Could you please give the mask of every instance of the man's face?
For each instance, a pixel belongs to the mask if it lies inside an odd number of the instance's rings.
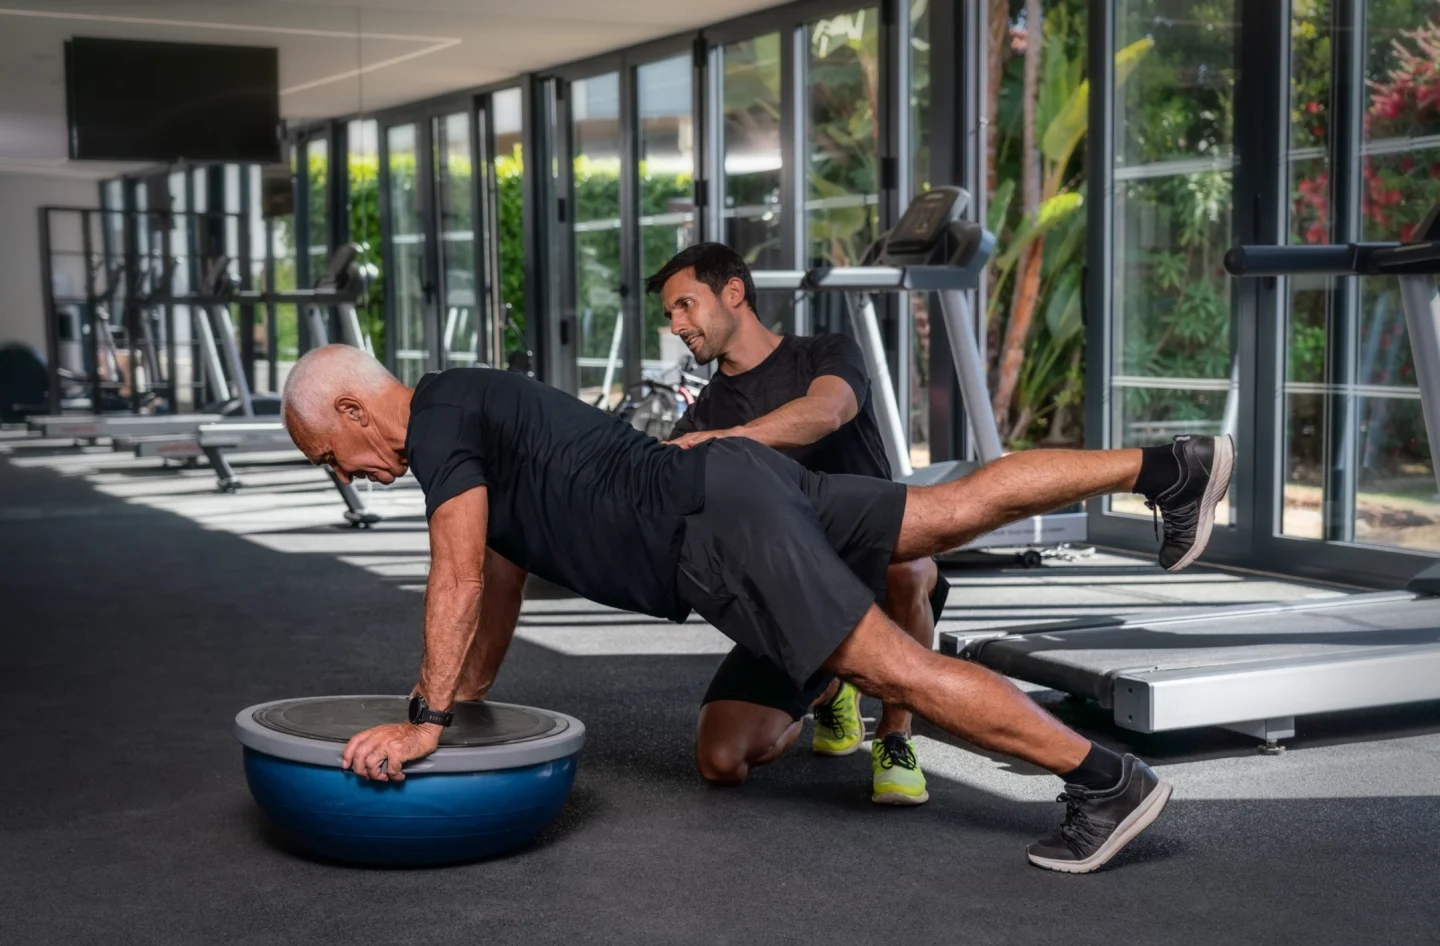
[[[661,293],[662,304],[671,324],[671,332],[684,341],[698,365],[708,364],[725,353],[738,326],[738,319],[735,310],[744,300],[744,287],[739,279],[732,279],[718,295],[705,284],[695,279],[694,269],[686,269],[672,276],[665,284]]]
[[[344,483],[357,479],[367,479],[387,485],[404,475],[408,468],[407,459],[386,444],[371,416],[361,407],[352,403],[337,412],[337,423],[323,434],[308,434],[298,446],[313,463],[329,465]]]

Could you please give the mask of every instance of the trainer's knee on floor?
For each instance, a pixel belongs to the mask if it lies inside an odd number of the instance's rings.
[[[741,785],[748,778],[749,766],[745,752],[741,746],[726,741],[697,745],[696,757],[697,767],[702,777],[712,784],[723,786]]]

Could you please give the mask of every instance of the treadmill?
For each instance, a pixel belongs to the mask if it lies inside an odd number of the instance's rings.
[[[1259,738],[1262,752],[1280,752],[1279,740],[1294,736],[1296,716],[1440,699],[1440,564],[1424,568],[1402,591],[1366,593],[1322,600],[1227,607],[1161,616],[1105,617],[939,635],[941,652],[980,663],[998,672],[1097,702],[1125,729],[1149,733],[1214,725]],[[1416,232],[1416,242],[1301,246],[1243,246],[1232,249],[1225,258],[1226,269],[1237,278],[1301,275],[1398,276],[1435,473],[1440,486],[1440,294],[1440,207],[1434,207]]]
[[[202,319],[202,347],[210,364],[209,376],[217,399],[232,398],[226,408],[239,411],[233,415],[182,415],[173,427],[150,436],[132,432],[130,427],[109,426],[115,449],[133,451],[136,456],[193,462],[203,455],[216,473],[219,490],[234,493],[244,485],[228,459],[227,453],[289,451],[296,449],[281,419],[259,418],[242,367],[228,308],[234,296],[249,297],[249,293],[225,294],[213,307],[214,332],[208,320]],[[368,342],[360,328],[354,302],[359,295],[358,245],[348,244],[336,250],[327,261],[326,270],[313,290],[258,294],[264,302],[289,302],[308,305],[307,320],[315,347],[329,343],[329,327],[324,311],[332,304],[337,307],[342,337],[346,343],[369,351]],[[352,483],[343,483],[329,466],[323,467],[346,504],[345,521],[351,526],[365,528],[379,521],[381,517],[368,508]],[[115,418],[115,422],[140,422],[151,418]],[[269,406],[278,411],[279,401],[276,397]]]
[[[980,277],[995,248],[994,236],[979,225],[962,219],[971,198],[963,188],[941,185],[915,197],[896,226],[875,242],[861,266],[816,268],[808,271],[754,271],[752,275],[757,291],[842,292],[869,376],[882,440],[896,480],[912,486],[935,485],[960,477],[1003,455],[967,294],[979,286]],[[978,461],[940,461],[918,469],[911,465],[906,430],[891,378],[873,298],[876,293],[908,294],[916,291],[938,294],[951,356]],[[1032,547],[1021,559],[1027,565],[1040,565],[1041,556],[1033,547],[1061,547],[1086,540],[1087,516],[1081,507],[1009,524],[964,546],[963,550]]]

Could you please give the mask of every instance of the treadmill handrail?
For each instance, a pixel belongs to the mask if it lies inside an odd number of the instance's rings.
[[[757,291],[870,292],[968,290],[977,288],[979,269],[936,265],[821,267],[806,271],[794,270],[752,270],[752,279]]]
[[[803,288],[807,273],[802,270],[753,270],[751,274],[753,283],[757,291],[796,291]]]
[[[884,266],[841,266],[812,269],[805,274],[805,288],[817,290],[852,291],[888,291],[902,288],[905,280],[905,271],[902,267]]]
[[[1245,245],[1234,247],[1226,253],[1224,263],[1228,274],[1238,277],[1256,277],[1302,275],[1362,276],[1367,275],[1440,274],[1440,240],[1416,243],[1359,243],[1291,246]]]

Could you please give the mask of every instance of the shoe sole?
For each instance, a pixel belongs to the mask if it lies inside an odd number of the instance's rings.
[[[1229,435],[1216,438],[1216,452],[1210,481],[1202,498],[1196,540],[1183,557],[1165,570],[1175,572],[1183,569],[1195,561],[1203,552],[1212,533],[1215,508],[1228,491],[1233,472],[1234,458],[1233,442]]]
[[[928,790],[917,796],[912,796],[896,791],[890,791],[872,794],[872,802],[876,804],[896,806],[916,806],[926,803],[929,799]]]
[[[1075,874],[1091,873],[1103,866],[1157,819],[1170,799],[1173,789],[1167,782],[1159,781],[1156,788],[1129,817],[1125,819],[1107,841],[1090,857],[1081,861],[1061,861],[1039,857],[1026,853],[1031,864],[1051,871]]]

